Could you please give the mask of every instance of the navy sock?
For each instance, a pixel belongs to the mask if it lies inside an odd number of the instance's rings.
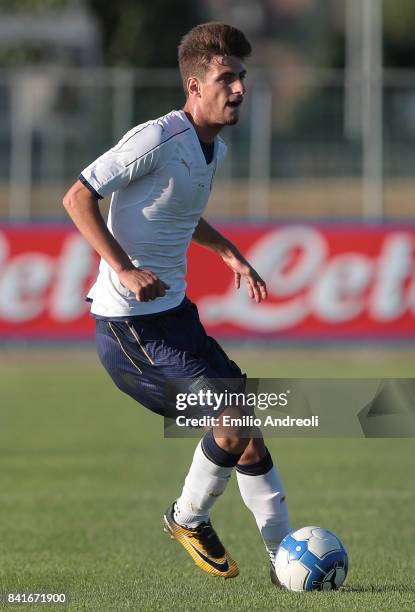
[[[215,464],[222,467],[232,467],[236,465],[241,457],[242,453],[236,455],[228,452],[218,446],[218,445],[214,438],[212,429],[205,434],[202,440],[202,449],[206,457]]]
[[[236,467],[237,471],[243,474],[254,476],[265,474],[273,467],[273,462],[270,454],[267,448],[266,453],[264,457],[258,462],[251,464],[237,465]]]

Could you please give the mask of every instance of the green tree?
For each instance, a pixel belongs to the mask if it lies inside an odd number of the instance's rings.
[[[36,14],[54,11],[64,10],[69,5],[69,0],[0,0],[0,13],[11,13],[18,14],[27,13]]]
[[[100,24],[103,37],[103,54],[105,65],[128,65],[142,67],[168,67],[177,65],[177,46],[180,39],[191,27],[204,20],[199,8],[198,3],[193,0],[129,0],[86,0]]]
[[[412,0],[384,0],[383,8],[384,30],[384,64],[389,67],[398,67],[407,68],[414,67],[415,63],[415,40],[414,36],[415,22],[415,2]]]

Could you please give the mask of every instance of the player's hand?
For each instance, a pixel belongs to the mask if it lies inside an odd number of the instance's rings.
[[[245,281],[250,298],[255,300],[258,303],[267,299],[267,292],[266,283],[239,252],[237,251],[222,256],[224,261],[234,272],[235,289],[240,289],[241,279],[242,277]]]
[[[132,268],[121,272],[118,274],[121,284],[135,294],[137,301],[142,302],[146,302],[154,300],[159,297],[163,297],[170,287],[160,279],[151,271],[138,268]]]

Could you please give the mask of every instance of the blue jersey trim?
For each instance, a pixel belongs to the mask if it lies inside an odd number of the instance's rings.
[[[181,134],[190,130],[191,129],[190,127],[183,130],[172,135],[168,138],[144,153],[136,158],[130,162],[126,164],[126,167],[137,161],[143,157],[164,144],[173,138]]]
[[[114,151],[118,151],[121,150],[125,143],[132,139],[134,137],[145,129],[151,126],[156,125],[160,125],[163,131],[163,126],[159,123],[153,121],[152,123],[151,121],[142,126],[141,126],[137,129],[127,138],[125,138],[125,140],[121,139],[120,143],[114,147],[113,148]]]
[[[78,180],[98,199],[103,199],[103,196],[98,193],[94,188],[82,174],[78,175]]]

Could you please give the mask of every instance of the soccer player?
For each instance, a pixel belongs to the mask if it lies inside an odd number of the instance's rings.
[[[222,23],[208,23],[197,26],[184,36],[179,47],[179,65],[186,96],[185,107],[134,127],[112,148],[84,169],[63,200],[64,206],[78,229],[101,257],[98,277],[88,296],[96,323],[97,350],[101,361],[118,387],[146,407],[162,415],[172,416],[165,394],[166,381],[174,379],[193,380],[196,388],[209,388],[215,379],[241,379],[244,375],[213,338],[208,337],[199,319],[196,306],[185,296],[186,251],[191,240],[216,253],[234,273],[236,289],[244,280],[249,296],[258,303],[267,298],[266,284],[234,245],[207,223],[203,216],[217,167],[224,157],[227,147],[218,135],[223,127],[236,124],[246,91],[244,59],[252,53],[250,43],[238,29]],[[242,499],[254,515],[272,564],[278,544],[290,529],[285,494],[277,471],[260,433],[246,439],[237,428],[227,431],[208,430],[197,446],[181,494],[163,515],[165,528],[185,549],[199,568],[214,576],[233,577],[239,574],[237,565],[219,539],[210,522],[210,511],[227,484],[235,468]],[[112,198],[107,226],[99,212],[98,200],[111,194]]]

